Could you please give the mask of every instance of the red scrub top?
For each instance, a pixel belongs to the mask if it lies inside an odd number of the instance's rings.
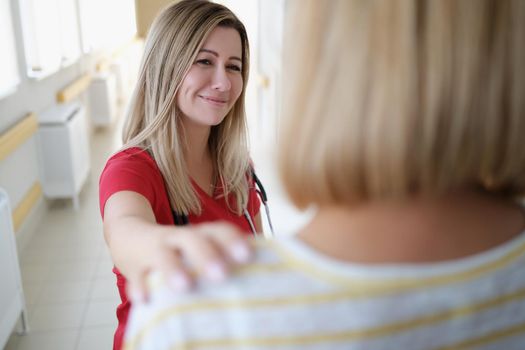
[[[99,180],[99,201],[102,218],[104,217],[104,207],[107,200],[112,194],[121,191],[132,191],[141,194],[149,201],[158,224],[169,225],[174,224],[171,208],[162,175],[156,163],[149,153],[139,148],[129,148],[115,154],[108,160]],[[229,209],[225,197],[218,196],[222,188],[217,189],[214,197],[210,196],[194,183],[194,188],[200,199],[202,211],[200,216],[190,214],[188,218],[191,224],[218,221],[227,221],[236,225],[248,235],[252,233],[248,222],[244,216],[238,216]],[[121,350],[129,310],[131,305],[126,292],[126,279],[115,266],[112,270],[116,275],[121,302],[116,311],[118,325],[114,338],[114,350]],[[259,212],[260,202],[252,183],[250,187],[248,211],[253,219]],[[232,200],[231,195],[227,200]]]

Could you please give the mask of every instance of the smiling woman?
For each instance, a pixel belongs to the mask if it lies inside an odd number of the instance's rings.
[[[184,79],[177,95],[177,102],[182,114],[182,120],[186,131],[189,123],[193,122],[202,126],[212,126],[220,124],[243,90],[243,78],[241,73],[242,61],[242,46],[239,34],[235,29],[224,27],[216,27],[210,34],[199,51],[197,58]]]
[[[244,97],[248,73],[249,48],[245,27],[230,10],[223,6],[203,0],[180,1],[164,9],[154,22],[147,38],[137,85],[132,98],[123,136],[124,148],[109,159],[100,177],[100,208],[104,223],[104,232],[114,263],[122,303],[117,310],[119,324],[115,337],[115,349],[120,349],[130,307],[129,295],[139,300],[145,298],[144,278],[152,270],[161,270],[175,290],[187,289],[192,283],[186,268],[197,270],[212,280],[223,279],[228,269],[228,262],[244,262],[251,252],[243,237],[249,230],[260,231],[259,201],[252,181],[247,143]],[[232,227],[195,225],[219,220],[228,222]],[[190,227],[174,227],[188,222],[194,225]]]

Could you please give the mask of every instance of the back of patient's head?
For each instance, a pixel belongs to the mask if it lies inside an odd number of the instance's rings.
[[[478,189],[509,197],[521,196],[525,190],[525,0],[428,0],[300,0],[292,4],[285,43],[285,90],[279,164],[285,187],[297,206],[347,204],[368,200],[400,198],[413,194],[437,195],[464,188]]]

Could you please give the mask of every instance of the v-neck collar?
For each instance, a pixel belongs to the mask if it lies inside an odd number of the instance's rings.
[[[205,196],[210,199],[214,200],[223,192],[222,187],[222,182],[218,181],[218,182],[213,188],[212,193],[211,195],[200,186],[194,179],[190,177],[190,180],[193,186],[199,194]]]

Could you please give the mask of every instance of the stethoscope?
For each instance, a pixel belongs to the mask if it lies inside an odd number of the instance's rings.
[[[264,187],[252,168],[250,171],[253,180],[255,184],[255,190],[265,209],[266,216],[267,220],[272,236],[274,235],[274,231],[271,219],[270,214],[268,203],[268,198]],[[188,216],[184,214],[179,214],[172,211],[173,216],[175,225],[178,226],[188,225],[189,221]],[[253,219],[246,208],[243,211],[243,215],[248,223],[253,235],[256,236],[258,235]]]
[[[255,189],[265,209],[266,216],[269,228],[273,237],[274,231],[272,223],[268,204],[268,200],[266,192],[260,180],[255,173],[252,167],[251,169],[251,176],[254,181],[255,185]],[[253,221],[249,213],[246,208],[242,211],[245,217],[249,224],[253,234],[257,235],[256,229]]]

